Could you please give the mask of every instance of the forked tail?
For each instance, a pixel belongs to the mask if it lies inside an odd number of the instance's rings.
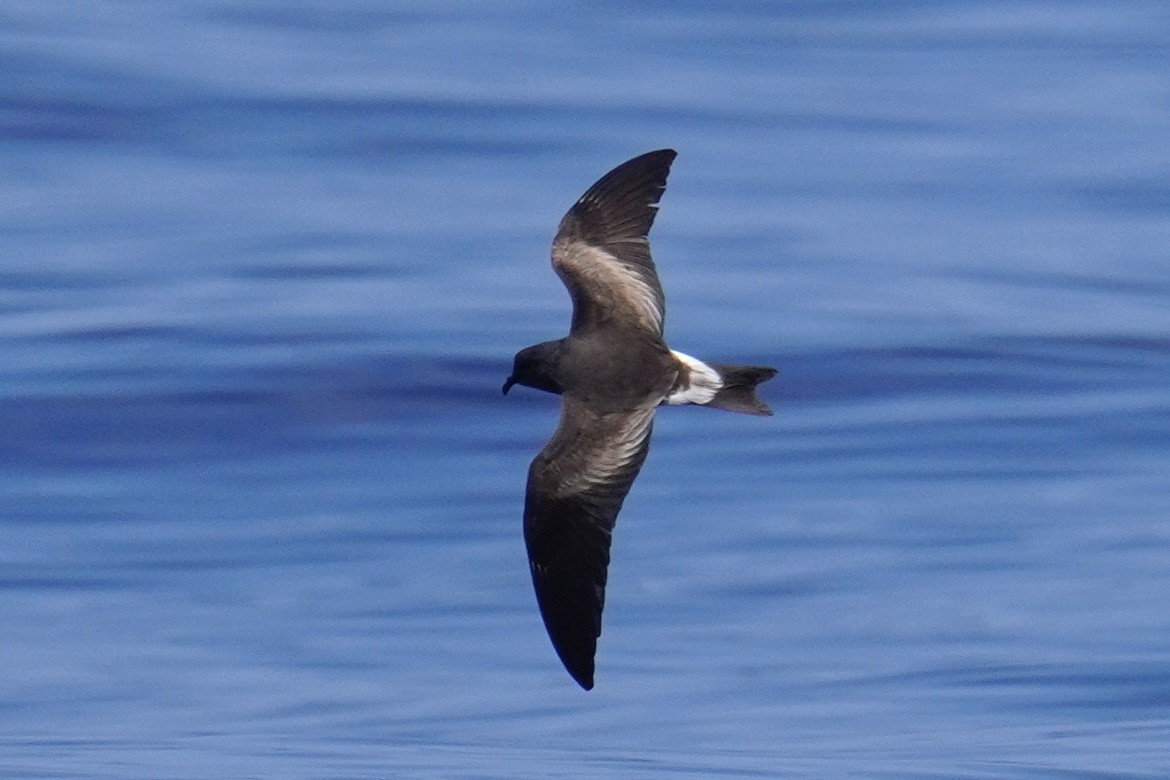
[[[688,355],[671,350],[682,366],[677,383],[664,402],[671,405],[687,404],[703,405],[735,412],[764,416],[773,414],[770,408],[757,397],[755,387],[777,375],[776,369],[768,367],[735,365],[716,363],[704,363]]]

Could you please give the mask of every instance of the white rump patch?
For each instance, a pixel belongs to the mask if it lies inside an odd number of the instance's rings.
[[[682,386],[666,397],[665,403],[672,405],[695,404],[701,405],[710,402],[723,386],[722,378],[716,370],[699,360],[683,353],[671,350],[674,357],[687,366],[690,370],[689,384]]]

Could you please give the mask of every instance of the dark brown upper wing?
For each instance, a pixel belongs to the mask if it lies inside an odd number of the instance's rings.
[[[628,412],[596,413],[569,396],[563,396],[561,421],[551,440],[532,463],[529,473],[524,516],[524,531],[532,576],[540,611],[554,648],[572,677],[587,690],[593,687],[594,657],[601,624],[612,530],[623,502],[646,457],[655,407],[651,405]]]
[[[664,295],[651,257],[648,236],[676,151],[665,149],[647,153],[626,162],[606,174],[586,192],[562,219],[552,247],[552,266],[568,288],[574,304],[572,332],[600,324],[616,324],[637,327],[661,336],[665,309]]]

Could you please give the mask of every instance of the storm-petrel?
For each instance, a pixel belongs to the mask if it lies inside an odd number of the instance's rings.
[[[569,336],[524,348],[516,356],[503,392],[518,384],[562,395],[561,416],[554,435],[530,465],[524,511],[524,533],[539,610],[555,649],[570,675],[586,690],[593,688],[595,647],[600,633],[612,533],[620,508],[647,455],[654,413],[659,404],[695,404],[755,415],[771,415],[771,410],[756,397],[754,387],[776,375],[775,368],[707,363],[670,349],[663,340],[664,296],[650,253],[648,235],[676,152],[667,148],[630,159],[601,178],[575,203],[561,221],[552,246],[552,266],[568,289],[574,306]]]

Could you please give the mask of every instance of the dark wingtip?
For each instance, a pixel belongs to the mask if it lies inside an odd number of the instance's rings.
[[[643,161],[651,163],[655,165],[668,165],[673,162],[677,156],[677,152],[669,147],[645,153],[631,160],[631,162],[638,161]]]
[[[623,238],[645,238],[654,222],[658,203],[664,191],[671,166],[677,155],[675,150],[667,148],[644,153],[617,166],[596,182],[567,213],[558,230],[558,235],[572,234],[594,243]]]
[[[594,686],[595,663],[594,654],[596,646],[595,642],[589,642],[587,647],[577,647],[560,644],[554,638],[553,643],[558,656],[566,670],[573,680],[585,690],[591,690]]]
[[[595,656],[602,606],[585,600],[581,591],[572,586],[584,584],[593,590],[591,581],[574,580],[571,576],[582,572],[569,572],[570,577],[538,576],[534,566],[534,581],[541,615],[556,654],[572,679],[586,691],[594,687]]]
[[[592,657],[585,663],[574,665],[562,658],[566,669],[575,682],[587,691],[592,690],[594,686],[594,675],[595,669]]]

